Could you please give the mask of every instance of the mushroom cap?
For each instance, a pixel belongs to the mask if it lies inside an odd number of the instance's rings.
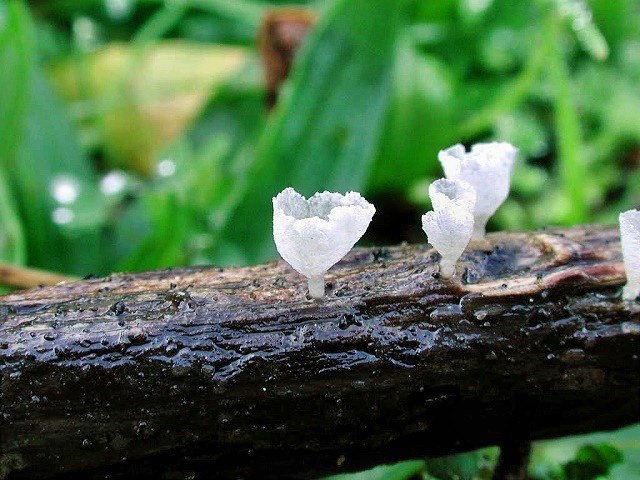
[[[631,300],[636,298],[640,293],[640,211],[636,210],[630,210],[619,214],[622,253],[627,279],[627,283],[624,293],[624,297]]]
[[[445,209],[451,204],[455,204],[471,212],[473,212],[477,197],[475,190],[470,184],[462,180],[440,179],[431,183],[429,187],[429,195],[434,211]]]
[[[477,198],[474,213],[476,217],[490,217],[506,199],[509,193],[512,171],[518,149],[509,143],[502,142],[474,144],[468,153],[462,144],[457,144],[445,150],[439,151],[438,158],[448,179],[462,180],[468,183],[476,190]]]
[[[459,180],[441,179],[432,183],[429,188],[429,194],[434,210],[423,215],[422,220],[423,229],[427,235],[429,243],[439,252],[446,264],[454,264],[467,246],[472,235],[474,223],[473,212],[476,200],[476,194],[474,188],[466,182]]]
[[[428,241],[440,254],[449,263],[455,263],[462,254],[469,243],[473,232],[473,216],[470,211],[453,204],[444,210],[432,211],[425,213],[422,217],[422,223],[423,229],[427,235]]]
[[[274,240],[279,253],[296,271],[308,277],[320,276],[346,255],[365,232],[375,212],[375,207],[355,191],[344,195],[327,191],[315,194],[308,199],[296,192],[293,188],[288,187],[273,198],[273,206],[274,210],[273,225]]]

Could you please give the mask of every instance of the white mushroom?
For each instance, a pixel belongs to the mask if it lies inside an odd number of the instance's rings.
[[[474,224],[473,239],[480,239],[484,237],[487,223],[489,219],[508,196],[511,181],[512,169],[518,149],[509,143],[503,142],[473,144],[470,152],[466,152],[463,145],[457,144],[445,150],[439,151],[438,158],[448,179],[461,180],[468,183],[475,189],[477,197],[474,213]]]
[[[630,210],[619,214],[622,253],[627,279],[627,283],[623,290],[623,299],[628,300],[635,300],[640,294],[640,211],[634,210]]]
[[[423,215],[422,220],[423,229],[428,237],[428,241],[441,254],[440,273],[443,278],[450,278],[455,272],[455,264],[469,243],[473,231],[474,221],[473,213],[476,200],[476,193],[472,186],[464,181],[456,180],[441,179],[432,183],[429,188],[429,194],[434,210]]]
[[[356,192],[350,192],[345,195],[329,192],[318,193],[307,199],[289,187],[273,198],[273,206],[274,210],[273,223],[274,240],[279,253],[294,269],[308,278],[310,297],[321,299],[324,295],[324,275],[327,270],[345,256],[365,232],[375,212],[374,206]]]

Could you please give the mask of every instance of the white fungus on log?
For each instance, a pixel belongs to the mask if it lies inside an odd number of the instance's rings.
[[[273,198],[273,231],[275,244],[279,253],[294,269],[308,278],[310,297],[321,299],[324,295],[324,275],[328,269],[345,256],[365,232],[375,212],[375,207],[357,192],[350,192],[344,195],[330,192],[317,193],[308,199],[296,192],[291,186]]]
[[[429,188],[429,194],[434,210],[423,215],[422,220],[423,229],[428,237],[428,242],[441,254],[440,269],[440,275],[444,278],[450,278],[455,272],[455,264],[467,246],[472,236],[474,223],[473,213],[476,200],[476,193],[473,187],[466,182],[459,180],[440,179],[432,183]]]
[[[457,144],[445,150],[439,151],[438,158],[448,179],[465,181],[475,189],[477,197],[474,212],[474,222],[473,239],[484,239],[487,222],[507,197],[509,192],[513,165],[515,161],[518,149],[509,143],[503,142],[493,142],[491,143],[481,143],[473,145],[470,152],[466,152],[463,144]]]
[[[627,278],[627,282],[623,290],[623,299],[628,300],[635,300],[640,294],[640,211],[636,210],[630,210],[619,214],[622,254]]]

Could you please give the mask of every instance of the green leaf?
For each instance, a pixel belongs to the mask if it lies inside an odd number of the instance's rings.
[[[125,261],[118,265],[117,270],[122,271],[135,271],[182,265],[186,264],[186,258],[184,246],[187,239],[190,225],[192,218],[185,210],[188,203],[185,198],[184,193],[169,189],[163,189],[157,192],[150,190],[148,195],[142,198],[142,204],[134,207],[144,207],[146,213],[150,214],[150,226],[147,236],[138,244]],[[136,215],[141,216],[138,208],[133,208],[122,217],[125,223],[129,219],[139,220]],[[132,237],[135,232],[125,231]],[[124,224],[125,229],[130,226]]]
[[[370,188],[374,190],[395,189],[399,190],[406,189],[417,177],[441,172],[437,157],[438,151],[456,142],[453,120],[453,94],[454,90],[452,77],[446,66],[433,56],[420,54],[413,44],[409,35],[404,34],[399,43],[394,72],[393,97],[386,123],[381,147],[370,182]]]
[[[559,19],[554,16],[549,33],[557,44],[549,58],[549,78],[554,87],[554,123],[558,152],[558,166],[563,192],[570,206],[563,220],[565,224],[585,223],[589,214],[589,208],[586,197],[584,187],[587,174],[582,153],[582,134],[579,113],[574,106],[573,86],[568,64],[562,49],[562,32],[560,28]]]
[[[91,272],[102,272],[105,260],[100,253],[101,228],[106,220],[107,212],[104,206],[105,201],[97,188],[97,178],[87,158],[78,145],[75,131],[60,100],[56,97],[41,71],[34,69],[34,76],[30,91],[30,100],[28,108],[27,127],[14,160],[13,167],[11,171],[24,223],[28,232],[29,264],[39,267],[82,275]],[[61,178],[69,178],[77,185],[78,193],[77,199],[69,205],[59,203],[53,194],[55,182]],[[56,217],[59,208],[72,212],[67,221]]]
[[[0,64],[2,68],[0,72],[0,118],[0,166],[8,167],[17,147],[23,130],[25,126],[25,114],[29,96],[28,92],[35,41],[33,29],[29,20],[28,11],[22,2],[18,1],[0,2]]]
[[[149,183],[136,204],[126,211],[116,226],[116,239],[126,259],[118,264],[118,270],[142,270],[198,263],[210,263],[216,246],[217,254],[215,258],[217,264],[246,263],[245,255],[232,245],[219,242],[218,234],[228,217],[229,211],[237,202],[234,196],[238,190],[234,186],[243,180],[246,169],[238,166],[251,150],[258,132],[264,124],[264,105],[260,73],[254,63],[217,90],[206,107],[185,135],[163,152],[160,158],[173,162],[175,173],[164,180]],[[133,231],[131,224],[144,227]]]
[[[100,254],[100,229],[106,213],[96,186],[97,180],[88,159],[80,149],[75,138],[75,132],[63,104],[54,94],[37,62],[37,54],[33,40],[34,28],[28,11],[20,1],[6,3],[8,19],[4,29],[0,33],[0,56],[10,67],[0,69],[0,82],[3,86],[0,95],[0,147],[0,166],[7,176],[7,182],[11,185],[25,230],[28,250],[28,263],[35,266],[65,272],[81,274],[100,270],[105,261]],[[59,204],[51,193],[56,180],[64,176],[72,179],[79,192],[70,204]],[[66,209],[58,219],[74,221],[55,223],[57,207]]]
[[[427,470],[430,475],[440,480],[471,480],[480,478],[480,472],[486,470],[490,470],[494,463],[497,456],[497,448],[480,450],[442,457],[427,460]]]
[[[423,473],[425,468],[425,462],[421,460],[401,462],[393,465],[382,465],[369,470],[351,474],[343,474],[326,477],[323,480],[407,480]]]
[[[600,476],[608,474],[612,466],[622,462],[625,458],[620,450],[606,443],[603,443],[594,445],[590,444],[582,446],[577,453],[575,459],[565,464],[564,469],[567,480],[593,480]]]
[[[366,184],[377,149],[389,97],[395,41],[403,2],[392,0],[339,0],[318,22],[300,53],[285,94],[263,133],[255,161],[247,173],[247,181],[241,201],[226,227],[224,240],[244,246],[251,262],[257,262],[272,257],[275,252],[271,238],[271,211],[264,205],[269,205],[272,197],[285,187],[292,186],[305,195],[326,189],[336,191],[361,190]]]
[[[630,480],[640,478],[640,423],[612,432],[602,432],[535,443],[532,453],[532,459],[529,474],[535,480],[546,480],[586,478],[593,479],[596,471],[601,471],[606,465],[607,471],[596,475],[608,480]],[[624,462],[620,462],[624,456]]]
[[[606,40],[596,25],[592,20],[592,14],[586,2],[579,2],[564,0],[556,0],[557,8],[559,12],[565,19],[583,48],[587,52],[594,58],[601,61],[606,59],[609,54],[609,47]]]
[[[16,265],[23,264],[26,257],[23,229],[16,208],[13,197],[5,178],[4,171],[0,167],[0,261],[6,262]]]

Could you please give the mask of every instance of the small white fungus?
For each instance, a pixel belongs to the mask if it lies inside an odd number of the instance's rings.
[[[324,275],[327,270],[345,256],[365,232],[375,212],[374,206],[356,192],[350,192],[345,195],[329,192],[317,193],[307,199],[289,187],[273,198],[273,206],[274,210],[273,223],[274,240],[279,253],[294,269],[308,278],[310,297],[321,299],[324,295]]]
[[[445,150],[439,152],[438,158],[448,179],[465,181],[475,189],[477,197],[474,212],[474,224],[473,239],[480,239],[484,237],[487,222],[507,197],[509,192],[513,165],[515,161],[518,149],[509,143],[503,142],[473,144],[470,152],[466,152],[463,145],[457,144]]]
[[[630,210],[619,214],[622,253],[627,279],[627,283],[623,290],[623,299],[628,300],[635,300],[640,294],[640,211],[636,210]]]
[[[432,183],[429,188],[429,194],[434,210],[423,215],[422,220],[423,229],[428,237],[428,242],[441,254],[440,273],[443,278],[450,278],[455,272],[455,266],[457,261],[470,241],[473,232],[474,224],[473,212],[476,202],[476,194],[474,189],[469,183],[459,180],[440,179]]]

